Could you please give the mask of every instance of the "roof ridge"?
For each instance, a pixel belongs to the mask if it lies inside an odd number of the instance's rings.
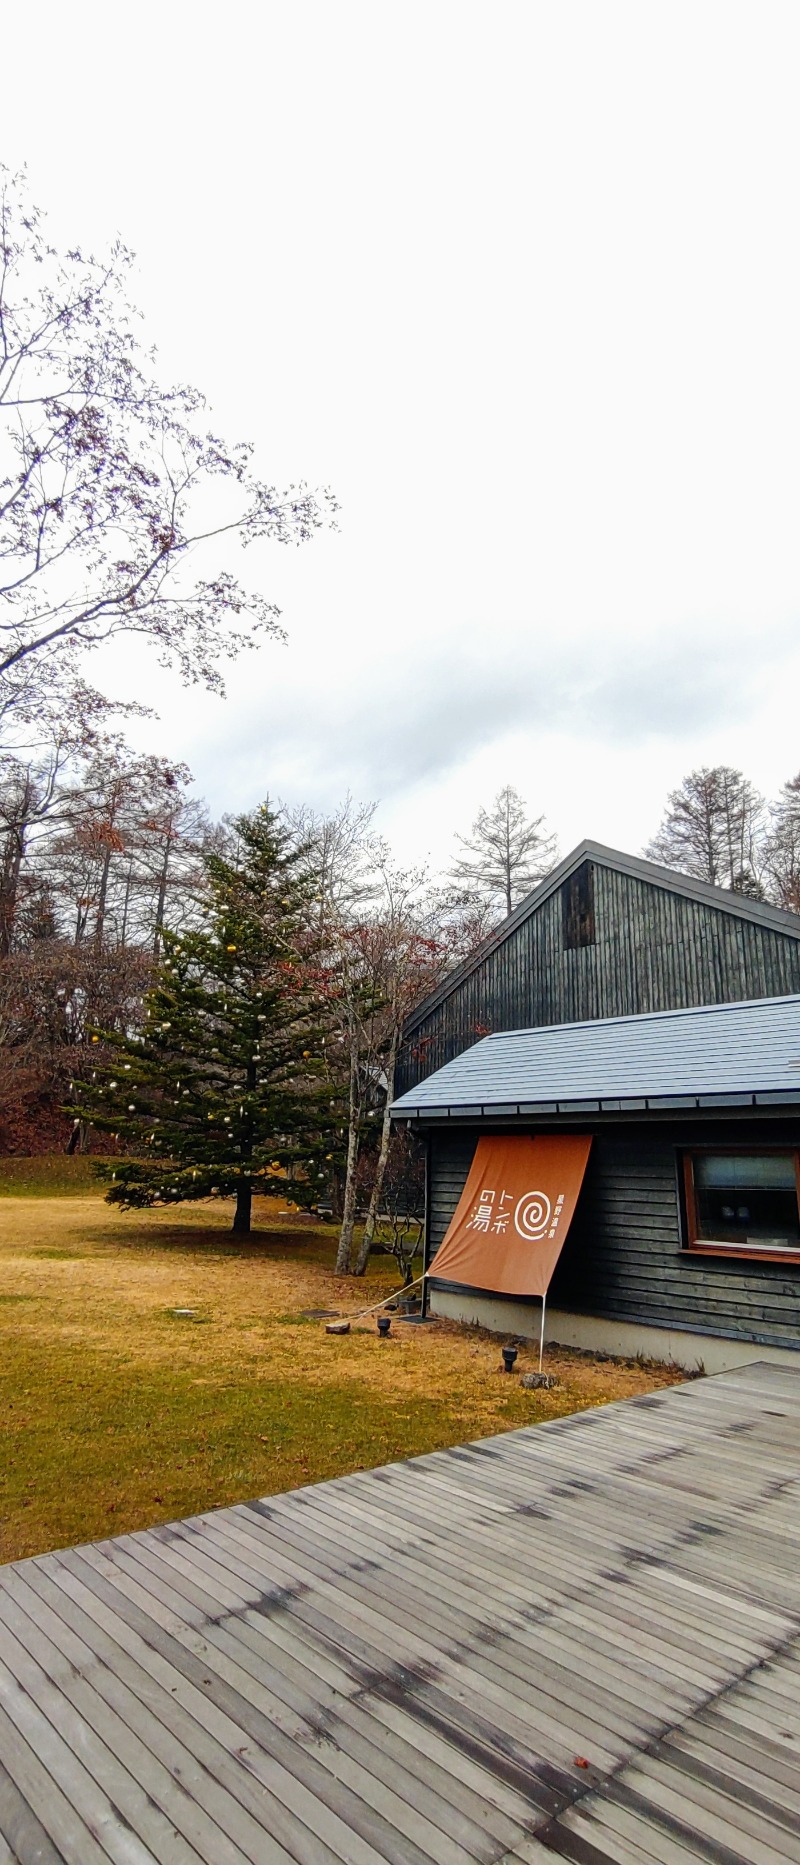
[[[517,906],[479,945],[471,954],[452,969],[409,1013],[404,1026],[408,1035],[499,947],[587,860],[641,879],[662,890],[704,902],[718,911],[768,927],[800,942],[800,915],[766,902],[760,902],[703,880],[585,837]]]
[[[602,1018],[587,1018],[557,1023],[516,1026],[512,1029],[490,1032],[469,1048],[478,1048],[480,1044],[513,1037],[555,1030],[577,1030],[623,1024],[672,1019],[776,1005],[800,1004],[800,993],[786,993],[767,997],[727,1000],[715,1003],[639,1012],[624,1013]]]

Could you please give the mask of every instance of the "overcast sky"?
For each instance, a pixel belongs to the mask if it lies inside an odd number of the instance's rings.
[[[341,502],[340,529],[295,552],[273,547],[245,566],[283,610],[289,645],[268,645],[231,672],[226,702],[185,693],[141,656],[118,656],[104,680],[154,701],[162,719],[141,729],[141,742],[188,760],[215,810],[252,805],[267,792],[325,808],[346,792],[381,800],[380,822],[402,858],[447,863],[455,830],[509,780],[556,828],[564,853],[585,835],[636,851],[656,828],[666,792],[696,763],[740,764],[768,793],[800,768],[800,240],[800,8],[795,0],[633,0],[422,0],[228,0],[225,6],[142,0],[132,7],[45,1],[4,18],[1,159],[28,165],[32,190],[61,238],[99,247],[119,232],[137,252],[136,294],[166,378],[192,379],[207,393],[222,432],[254,440],[263,477],[331,484]]]

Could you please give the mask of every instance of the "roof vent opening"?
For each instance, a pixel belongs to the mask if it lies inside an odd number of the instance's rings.
[[[594,945],[596,941],[593,878],[593,864],[587,860],[562,884],[561,892],[562,906],[563,950],[574,950]]]

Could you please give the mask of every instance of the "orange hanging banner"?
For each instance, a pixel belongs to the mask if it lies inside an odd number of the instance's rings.
[[[428,1272],[434,1278],[510,1295],[545,1296],[576,1207],[592,1143],[592,1135],[549,1135],[541,1136],[486,1136],[479,1140],[462,1196],[447,1232]]]

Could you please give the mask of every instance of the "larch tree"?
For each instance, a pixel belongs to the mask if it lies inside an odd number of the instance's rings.
[[[513,786],[507,785],[500,790],[489,810],[481,807],[468,836],[457,835],[462,852],[456,859],[450,871],[450,877],[460,895],[484,900],[510,915],[516,905],[553,867],[558,857],[556,837],[547,828],[544,815],[528,819],[524,800]]]
[[[52,873],[63,899],[71,895],[75,944],[90,938],[98,950],[107,944],[124,945],[127,892],[125,877],[129,869],[138,819],[143,812],[150,760],[132,752],[121,740],[114,740],[99,747],[64,790],[62,804],[63,832],[53,838],[49,853]]]
[[[175,927],[191,908],[191,896],[203,891],[201,854],[210,833],[206,809],[187,795],[192,775],[184,764],[147,754],[135,754],[118,739],[107,738],[62,787],[56,822],[63,826],[43,847],[64,920],[68,920],[75,943],[89,936],[98,943],[148,946],[155,961],[158,957],[164,925]]]
[[[56,802],[59,772],[59,758],[57,750],[54,756],[26,762],[10,757],[0,760],[0,956],[7,957],[15,943],[21,907],[28,891],[32,845],[50,818]]]
[[[758,898],[764,898],[763,878],[766,848],[766,816],[764,800],[753,784],[739,770],[723,765],[692,770],[671,795],[659,830],[644,852],[652,860],[715,885]]]
[[[148,759],[148,793],[146,807],[139,820],[132,876],[140,920],[146,924],[154,961],[158,960],[166,927],[175,930],[179,921],[189,923],[204,892],[203,852],[209,849],[212,831],[206,805],[188,795],[191,774],[185,765],[159,758]]]
[[[116,1161],[108,1200],[129,1208],[235,1195],[234,1231],[249,1234],[253,1193],[278,1194],[303,1206],[315,1206],[330,1175],[331,1122],[324,1056],[324,1007],[316,964],[308,943],[309,898],[298,852],[285,828],[266,807],[234,822],[235,848],[206,856],[210,896],[200,927],[164,934],[164,958],[147,1001],[142,1035],[99,1032],[106,1058],[82,1084],[75,1114],[117,1134],[131,1156]]]
[[[7,713],[0,727],[0,953],[7,953],[15,943],[17,916],[37,864],[37,852],[51,841],[54,827],[65,822],[67,785],[81,762],[86,762],[106,739],[106,724],[110,713],[142,713],[138,705],[113,705],[79,682],[70,694],[43,690],[39,693],[35,718],[24,718],[21,713]]]
[[[102,731],[73,742],[68,720],[63,731],[23,752],[0,754],[0,960],[3,1000],[16,1006],[13,1025],[0,1041],[0,1068],[20,1081],[19,1058],[27,1047],[26,1085],[14,1124],[14,1145],[21,1145],[27,1127],[33,1151],[46,1131],[47,1143],[57,1145],[70,1078],[81,1073],[80,1048],[92,1023],[120,1030],[131,1027],[159,953],[164,925],[175,931],[196,924],[208,886],[201,853],[214,837],[204,806],[187,795],[189,773],[181,764],[134,752]],[[70,1147],[89,1140],[86,1122],[70,1136]],[[23,1021],[28,1011],[37,1023],[25,1039]],[[48,988],[56,995],[48,1006]]]
[[[780,796],[773,808],[766,846],[766,864],[771,896],[780,906],[800,914],[800,773],[783,785]]]
[[[0,1150],[32,1152],[43,1137],[49,1150],[83,1151],[87,1138],[87,1123],[75,1113],[71,1133],[64,1120],[64,1104],[73,1099],[73,1082],[84,1072],[89,1051],[96,1060],[88,1067],[100,1068],[103,1045],[91,1045],[90,1017],[120,1035],[141,1023],[143,999],[149,982],[149,965],[140,951],[98,950],[91,941],[79,947],[53,939],[51,927],[45,927],[43,937],[35,927],[10,955],[0,957]]]

